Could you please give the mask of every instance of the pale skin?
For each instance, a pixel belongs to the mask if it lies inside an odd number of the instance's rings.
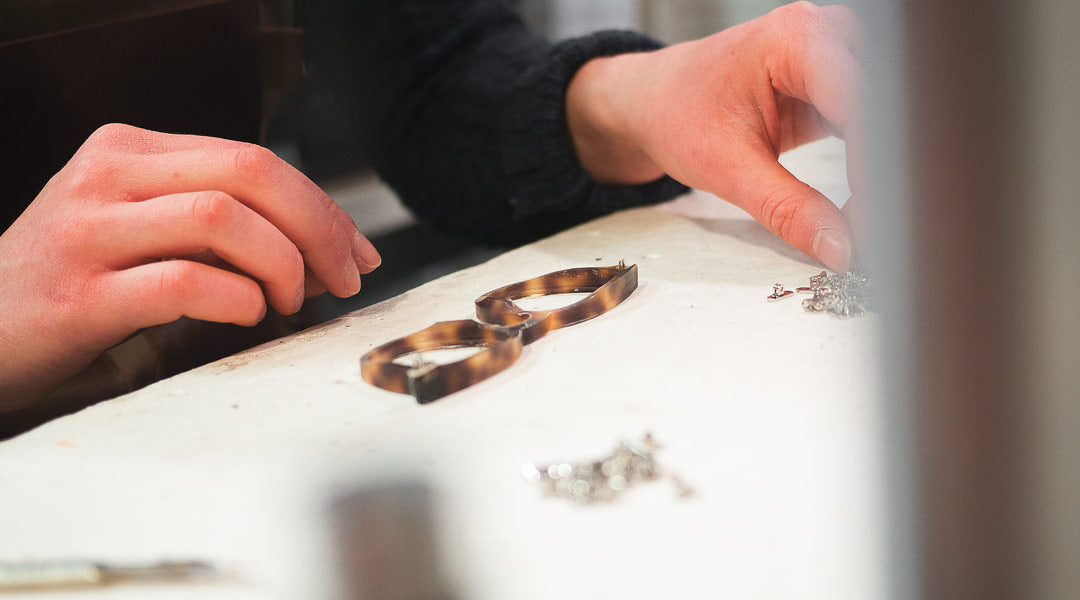
[[[859,26],[851,10],[841,6],[819,7],[809,3],[794,3],[777,9],[764,16],[706,38],[647,53],[629,54],[589,61],[577,74],[568,88],[567,105],[568,123],[580,161],[597,180],[618,185],[650,182],[665,173],[694,188],[710,192],[742,208],[780,238],[807,255],[836,270],[848,270],[852,261],[851,230],[840,210],[821,193],[792,176],[776,160],[782,151],[831,135],[843,137],[847,143],[849,183],[854,197],[845,206],[846,213],[856,208],[861,188],[856,160],[861,150],[861,133],[857,116],[860,69],[854,54]]]
[[[254,325],[264,318],[268,306],[283,314],[296,313],[305,297],[326,291],[345,298],[360,291],[360,274],[372,271],[382,260],[348,216],[320,188],[265,148],[221,139],[157,133],[123,125],[106,125],[94,133],[0,239],[0,314],[6,315],[0,333],[0,347],[11,349],[0,366],[0,413],[30,405],[89,364],[100,353],[141,329],[187,317],[216,322]]]
[[[250,326],[264,318],[268,307],[284,315],[297,312],[305,298],[327,291],[342,298],[359,292],[361,276],[379,265],[382,258],[353,222],[317,185],[262,147],[221,139],[160,133],[111,124],[94,133],[0,239],[0,347],[10,349],[0,365],[0,414],[34,404],[109,348],[140,330],[184,317]],[[597,181],[613,184],[643,184],[665,174],[738,205],[795,248],[835,269],[849,268],[852,255],[851,232],[843,215],[830,201],[783,169],[776,159],[786,149],[835,133],[847,139],[849,157],[859,152],[856,106],[859,68],[853,54],[857,24],[848,9],[796,3],[710,37],[660,50],[591,60],[576,74],[567,91],[567,121],[577,156]],[[856,199],[860,190],[851,159],[848,176]]]

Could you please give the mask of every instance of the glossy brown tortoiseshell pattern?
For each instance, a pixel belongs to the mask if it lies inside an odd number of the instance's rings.
[[[436,323],[420,331],[380,346],[365,354],[361,359],[361,375],[366,382],[389,391],[412,394],[420,403],[426,403],[474,384],[506,368],[520,356],[523,346],[520,334],[512,329],[492,327],[470,320],[457,320]],[[412,366],[392,362],[397,358],[412,353],[459,347],[480,347],[484,350],[457,362],[440,365],[428,363]]]
[[[483,380],[505,369],[519,357],[524,346],[542,337],[548,332],[593,318],[621,303],[637,286],[637,265],[618,265],[606,267],[587,267],[562,270],[493,290],[475,300],[477,316],[481,322],[466,320],[440,322],[413,334],[384,344],[366,353],[361,359],[361,375],[366,382],[386,390],[413,395],[421,403],[427,403]],[[392,361],[409,353],[459,347],[481,347],[481,351],[460,361],[439,365],[427,363],[409,367]],[[588,296],[563,308],[541,311],[526,311],[512,300],[554,294],[591,292]]]

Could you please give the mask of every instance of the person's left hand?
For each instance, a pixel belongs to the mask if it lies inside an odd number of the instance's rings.
[[[349,217],[321,188],[264,147],[216,138],[162,133],[113,123],[94,131],[63,169],[56,173],[12,226],[0,235],[0,347],[10,350],[0,364],[0,414],[32,406],[111,347],[140,330],[185,318],[252,326],[263,320],[269,306],[285,315],[299,310],[304,298],[327,290],[344,298],[359,292],[361,275],[377,267],[382,258]]]
[[[567,89],[567,121],[579,159],[596,181],[613,184],[648,183],[666,174],[689,186],[710,192],[740,207],[794,247],[837,271],[851,268],[853,252],[851,230],[840,210],[828,198],[793,176],[777,160],[780,152],[832,134],[847,141],[848,177],[855,205],[862,190],[857,175],[862,136],[857,115],[860,87],[860,68],[854,54],[859,28],[854,13],[842,6],[819,7],[806,2],[796,2],[779,8],[762,17],[697,41],[679,44],[657,51],[593,59],[580,69]]]

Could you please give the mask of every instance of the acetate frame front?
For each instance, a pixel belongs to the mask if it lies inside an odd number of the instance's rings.
[[[616,266],[573,268],[554,272],[493,290],[479,297],[475,302],[477,319],[438,322],[420,331],[376,347],[362,356],[360,362],[361,376],[368,383],[389,391],[411,394],[420,403],[427,403],[470,386],[502,371],[515,362],[526,346],[554,330],[593,318],[618,305],[636,289],[638,281],[637,265],[626,266],[621,260]],[[394,362],[407,354],[462,347],[480,347],[479,352],[459,361],[443,364],[424,362],[412,365]],[[524,310],[514,300],[555,294],[589,292],[588,296],[563,308],[535,311]]]

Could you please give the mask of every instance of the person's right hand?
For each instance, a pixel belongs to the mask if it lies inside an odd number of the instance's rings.
[[[264,318],[268,304],[283,315],[297,312],[305,298],[327,290],[344,298],[360,291],[360,274],[372,271],[382,260],[345,212],[305,176],[261,146],[213,138],[165,134],[122,125],[106,125],[95,132],[0,239],[0,345],[5,355],[0,365],[0,413],[27,406],[85,367],[99,354],[140,329],[186,317],[251,326]]]
[[[666,174],[688,186],[709,192],[738,206],[792,246],[834,270],[844,271],[853,267],[852,218],[865,192],[860,165],[864,135],[859,113],[862,72],[857,56],[860,26],[855,13],[845,6],[817,6],[806,1],[783,5],[761,17],[698,40],[676,44],[660,50],[596,58],[585,64],[572,79],[566,97],[567,125],[580,163],[598,183],[621,185],[646,183]],[[828,198],[787,171],[778,160],[780,153],[833,134],[846,140],[848,180],[853,195],[842,212]]]

